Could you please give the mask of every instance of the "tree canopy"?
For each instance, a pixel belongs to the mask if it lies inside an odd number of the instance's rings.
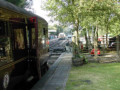
[[[52,18],[53,19],[58,21],[65,25],[74,24],[74,27],[76,27],[77,23],[79,23],[78,25],[83,27],[92,26],[96,26],[96,24],[100,26],[108,26],[105,24],[109,24],[105,22],[110,22],[109,20],[113,18],[113,16],[111,18],[111,15],[114,15],[114,16],[118,15],[119,9],[117,8],[118,6],[117,1],[119,0],[47,0],[46,4],[45,5],[44,9],[50,11],[49,14]]]
[[[98,32],[102,32],[102,35],[105,35],[106,33],[106,41],[107,39],[108,34],[111,34],[115,36],[119,34],[120,34],[119,30],[120,18],[119,19],[120,13],[120,4],[119,0],[47,0],[46,5],[45,3],[44,9],[49,11],[49,16],[53,17],[51,18],[58,21],[65,25],[73,25],[74,29],[77,33],[76,38],[77,40],[76,44],[78,44],[79,36],[80,36],[78,32],[81,31],[81,26],[82,28],[82,32],[86,32],[85,33],[82,34],[85,34],[85,36],[87,31],[89,33],[95,33],[93,34],[94,40],[94,48],[96,48],[95,50],[97,49],[98,33]],[[92,27],[93,29],[93,30],[91,29]],[[106,43],[107,45],[109,44],[107,43]]]

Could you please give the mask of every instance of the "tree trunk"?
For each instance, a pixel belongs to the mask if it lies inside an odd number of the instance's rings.
[[[95,32],[94,27],[92,27],[92,45],[94,45],[94,40]]]
[[[91,41],[90,33],[88,31],[88,36],[89,46],[91,47],[92,46]]]
[[[94,51],[95,49],[94,53],[95,57],[94,55],[95,60],[97,60],[97,39],[98,41],[97,36],[98,30],[98,26],[96,24],[96,29],[94,39]]]
[[[116,45],[117,55],[119,59],[119,35],[117,35],[116,40]]]
[[[78,47],[79,45],[79,34],[78,29],[76,30],[77,34],[77,43],[76,41]]]
[[[88,41],[87,34],[87,30],[86,28],[85,35],[86,45],[86,49],[88,49]]]
[[[106,46],[108,49],[108,27],[107,25],[106,32]]]
[[[87,30],[87,34],[88,44],[88,51],[90,52],[92,48],[91,40],[90,35],[89,31],[90,32],[91,31]]]
[[[79,53],[80,52],[80,48],[79,39],[79,19],[77,19],[76,28],[77,35],[76,38],[77,36],[76,40],[77,42],[76,43],[78,47],[77,48],[77,52]]]
[[[106,32],[106,49],[108,46],[108,34]]]
[[[97,40],[96,38],[97,44],[97,48],[98,46],[98,27],[96,25],[96,30],[97,28],[96,32]]]
[[[103,46],[102,51],[103,49],[103,55],[105,52],[105,45],[104,34],[103,36]]]
[[[105,23],[106,21],[106,48],[108,48],[108,23],[109,19],[107,15],[106,19]]]

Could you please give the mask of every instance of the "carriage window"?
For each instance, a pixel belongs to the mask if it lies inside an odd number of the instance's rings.
[[[5,34],[4,24],[5,23],[0,21],[0,34],[1,36]]]
[[[43,35],[46,35],[46,31],[44,27],[43,30]]]
[[[8,56],[9,52],[8,52],[10,48],[9,39],[5,37],[0,37],[0,57]]]
[[[44,27],[43,29],[43,33],[42,42],[43,48],[46,48],[46,31]]]
[[[43,35],[42,40],[43,49],[44,48],[46,48],[46,39]]]
[[[43,48],[42,41],[42,33],[40,28],[40,24],[38,27],[39,27],[38,34],[38,46],[41,48]]]
[[[35,43],[36,45],[35,40],[35,28],[32,28],[32,48],[35,48]]]
[[[0,20],[0,22],[0,66],[1,66],[11,61],[12,61],[11,58],[10,44],[10,38],[6,36],[5,31],[6,31],[5,28],[6,30],[5,26],[6,27],[4,23],[4,21],[2,24]]]
[[[14,30],[15,42],[15,49],[24,49],[25,47],[24,37],[24,33],[22,29],[16,29]]]
[[[10,39],[7,37],[1,37],[0,40],[0,66],[13,60],[11,60],[10,47]]]

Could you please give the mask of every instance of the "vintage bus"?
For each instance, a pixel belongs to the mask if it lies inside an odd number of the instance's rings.
[[[0,89],[13,89],[14,86],[23,80],[25,80],[30,77],[32,76],[34,78],[40,79],[43,74],[48,70],[47,61],[47,60],[49,57],[48,49],[49,45],[45,43],[48,41],[48,25],[47,21],[39,16],[38,16],[16,6],[10,3],[3,0],[0,0]]]

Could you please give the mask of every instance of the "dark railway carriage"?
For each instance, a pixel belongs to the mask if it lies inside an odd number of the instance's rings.
[[[42,75],[46,72],[48,68],[47,65],[47,60],[49,56],[48,51],[48,46],[46,43],[48,40],[48,23],[42,18],[36,15],[26,11],[23,9],[19,8],[12,4],[4,1],[2,0],[0,0],[0,89],[13,89],[14,86],[20,82],[20,81],[25,80],[30,77],[38,78],[40,79]]]

